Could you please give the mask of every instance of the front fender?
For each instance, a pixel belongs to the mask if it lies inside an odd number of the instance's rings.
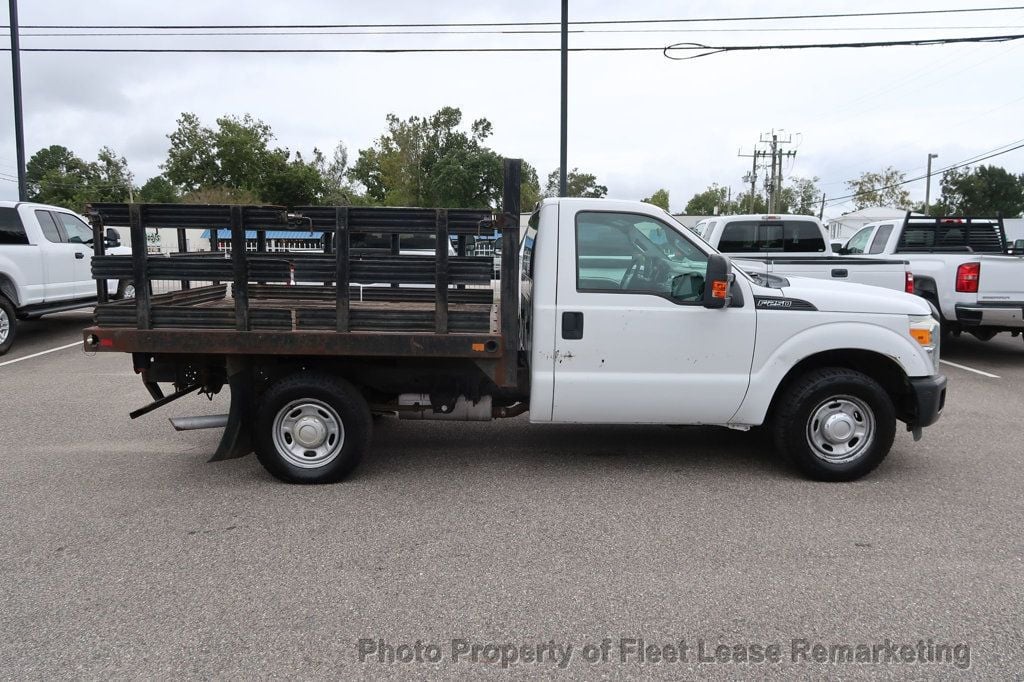
[[[759,315],[757,339],[748,392],[731,422],[741,424],[759,424],[763,422],[773,399],[781,383],[791,369],[804,360],[820,353],[848,350],[874,353],[896,363],[908,377],[931,376],[935,371],[923,349],[912,340],[907,332],[901,334],[893,328],[876,323],[849,321],[826,322],[794,333],[787,338],[778,338],[778,333],[765,332],[763,321]],[[907,325],[907,317],[894,315],[892,321],[893,325]]]

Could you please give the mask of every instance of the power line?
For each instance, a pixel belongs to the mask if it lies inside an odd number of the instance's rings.
[[[666,58],[678,61],[689,60],[726,52],[811,49],[892,47],[897,46],[931,46],[970,43],[998,43],[1024,39],[1024,34],[1005,35],[846,43],[787,44],[773,45],[707,45],[699,43],[678,43],[664,47],[652,46],[612,46],[567,48],[571,52],[630,52],[661,51]],[[354,53],[371,54],[450,53],[547,53],[560,51],[559,47],[487,47],[443,48],[237,48],[140,48],[37,47],[33,48],[21,48],[21,52],[104,53],[137,53],[274,54]],[[696,51],[700,53],[684,57],[672,56],[669,51]],[[0,51],[10,51],[10,48],[0,48]]]
[[[441,36],[458,35],[547,35],[561,33],[556,29],[441,30],[360,30],[344,31],[320,30],[214,31],[85,31],[89,29],[79,29],[74,32],[21,33],[21,37],[156,37],[240,37],[263,36],[340,36],[437,35]],[[978,30],[1024,28],[1024,25],[932,26],[881,26],[825,27],[692,28],[624,29],[577,29],[568,31],[572,34],[628,34],[683,33],[808,32],[892,31],[955,30]],[[7,33],[0,33],[0,37],[9,37]]]
[[[897,46],[928,46],[969,43],[998,43],[1024,39],[1024,34],[1011,34],[1010,35],[943,38],[893,41],[881,41],[838,43],[824,43],[772,45],[726,46],[712,46],[691,42],[677,43],[664,48],[663,53],[666,58],[678,61],[685,61],[727,52],[744,51],[815,49],[858,48],[890,47]],[[701,51],[701,53],[683,57],[674,56],[669,52],[675,50]]]
[[[158,30],[223,29],[249,29],[264,28],[268,29],[359,28],[434,28],[479,27],[542,26],[559,26],[560,21],[527,21],[523,22],[465,22],[310,24],[161,25],[129,25],[125,24],[89,25],[50,24],[22,25],[28,29],[125,29]],[[993,7],[834,13],[744,16],[736,17],[704,17],[682,18],[592,20],[572,21],[569,25],[638,24],[724,22],[796,20],[861,17],[881,17],[1000,12],[1024,10],[1024,5]]]
[[[932,175],[935,175],[964,167],[1024,148],[1024,140],[1019,140],[1015,143],[1009,143],[1011,147],[998,151],[984,152],[968,159],[933,171]],[[898,187],[927,178],[927,175],[922,175],[887,185],[830,199],[827,203],[831,205],[844,202],[849,199]]]

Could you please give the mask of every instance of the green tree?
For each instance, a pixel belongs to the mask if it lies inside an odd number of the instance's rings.
[[[1001,213],[1004,217],[1019,217],[1024,211],[1024,174],[1016,175],[1007,171],[1001,167],[981,165],[972,170],[964,169],[953,169],[943,173],[941,184],[941,196],[934,207],[936,215],[982,215],[993,216]]]
[[[178,190],[167,178],[162,175],[157,175],[146,181],[139,190],[136,199],[139,203],[175,203],[181,200]]]
[[[60,145],[52,145],[36,152],[25,165],[29,199],[38,202],[62,206],[75,210],[82,210],[89,201],[127,201],[132,187],[126,160],[107,147],[101,148],[96,162],[86,162],[67,148]]]
[[[164,176],[185,195],[186,201],[195,196],[216,194],[226,197],[239,197],[283,205],[298,205],[320,203],[329,193],[330,185],[324,175],[325,163],[321,153],[314,149],[312,161],[306,162],[298,152],[293,156],[289,149],[270,147],[275,135],[269,125],[249,115],[219,117],[214,128],[204,126],[195,114],[186,112],[179,117],[176,129],[168,135],[170,146],[167,159],[163,166]]]
[[[608,190],[607,186],[598,184],[595,174],[580,172],[577,167],[567,173],[567,197],[604,198],[607,194]],[[545,193],[546,197],[557,197],[559,192],[560,168],[556,168],[548,175]]]
[[[789,180],[789,184],[783,188],[780,194],[780,205],[779,212],[783,213],[803,215],[815,215],[818,211],[821,192],[817,185],[819,178],[804,178],[794,177]]]
[[[540,187],[538,175],[536,169],[525,160],[522,165],[521,176],[521,211],[526,212],[531,212],[535,206],[543,197]]]
[[[367,198],[376,203],[395,206],[482,207],[496,207],[500,201],[502,186],[502,163],[499,155],[483,143],[492,135],[492,125],[486,118],[473,121],[467,130],[462,129],[462,112],[459,108],[445,107],[426,117],[413,116],[404,120],[391,113],[387,118],[388,130],[369,147],[359,151],[357,160],[348,173],[348,177],[365,187]]]
[[[669,211],[669,191],[666,189],[659,189],[649,197],[642,199],[643,202],[649,203],[661,207],[664,211]]]
[[[723,215],[735,212],[735,204],[728,199],[729,189],[714,183],[702,192],[695,194],[685,206],[684,211],[686,215],[702,216]]]
[[[910,196],[904,185],[905,177],[904,173],[890,166],[878,172],[863,172],[860,177],[846,182],[847,187],[853,195],[852,199],[856,210],[868,207],[876,206],[906,209],[911,207]]]
[[[215,186],[221,183],[221,179],[212,130],[201,123],[196,115],[186,111],[178,119],[176,129],[168,135],[170,145],[167,158],[162,168],[167,179],[186,193],[205,187]]]
[[[767,204],[764,197],[759,193],[754,192],[752,200],[750,190],[739,194],[735,199],[731,208],[737,213],[748,214],[762,214],[767,213]]]

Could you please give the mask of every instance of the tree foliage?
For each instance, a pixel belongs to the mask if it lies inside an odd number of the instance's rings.
[[[780,202],[779,213],[803,215],[815,215],[818,211],[821,192],[817,185],[819,177],[809,178],[792,177],[780,193]]]
[[[598,184],[595,174],[580,172],[578,168],[573,168],[567,175],[567,197],[604,198],[607,194],[608,190],[607,186]],[[556,168],[548,176],[545,191],[545,197],[557,197],[559,192],[560,168]]]
[[[86,162],[67,148],[60,145],[52,145],[36,151],[26,164],[26,175],[28,196],[31,201],[56,205],[80,211],[89,201],[127,201],[132,188],[132,180],[125,158],[117,155],[110,147],[101,147],[96,162]]]
[[[734,213],[734,204],[728,201],[729,188],[714,183],[705,190],[694,195],[685,206],[684,211],[685,215],[707,216]]]
[[[661,207],[664,211],[669,211],[669,190],[661,188],[655,192],[649,197],[642,199],[643,202],[652,204]]]
[[[993,216],[1001,213],[1004,217],[1017,217],[1024,213],[1024,174],[1016,175],[1007,171],[1001,167],[981,165],[972,170],[964,169],[953,169],[943,173],[941,184],[941,195],[933,209],[937,215],[978,215]]]
[[[179,116],[176,129],[168,135],[170,146],[167,159],[163,166],[164,176],[188,198],[203,190],[227,196],[255,197],[256,201],[284,205],[297,205],[319,203],[327,197],[332,187],[325,177],[326,163],[321,153],[314,148],[312,161],[306,162],[300,153],[293,154],[286,148],[270,147],[275,135],[269,125],[247,114],[240,116],[223,116],[217,119],[215,127],[204,126],[195,114],[187,112]]]
[[[462,129],[462,111],[454,107],[445,107],[426,117],[414,116],[403,120],[393,114],[387,116],[387,131],[368,148],[359,150],[358,158],[347,175],[365,187],[367,197],[377,203],[393,206],[427,206],[480,208],[499,205],[502,188],[502,161],[500,156],[483,143],[492,135],[492,125],[486,118],[472,121],[468,130]]]
[[[137,193],[136,199],[141,203],[175,203],[180,201],[181,197],[178,190],[167,178],[162,175],[158,175],[151,178],[144,183]]]
[[[887,207],[899,209],[906,209],[911,206],[910,195],[904,186],[905,177],[904,173],[891,166],[877,172],[865,172],[858,178],[846,182],[847,187],[853,195],[852,200],[856,210],[874,206]]]

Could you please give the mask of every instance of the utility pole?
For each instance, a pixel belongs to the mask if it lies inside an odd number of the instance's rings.
[[[20,47],[17,6],[17,0],[9,0],[9,16],[13,93],[14,120],[19,201],[28,201],[27,189],[22,98],[20,58]]]
[[[770,145],[771,161],[771,173],[768,188],[768,213],[774,213],[781,208],[782,174],[783,157],[795,157],[796,150],[782,151],[779,146],[792,143],[792,137],[788,134],[783,140],[773,129],[768,140],[769,133],[762,134],[759,142]]]
[[[938,157],[938,155],[933,153],[929,153],[927,160],[926,185],[926,191],[924,203],[924,214],[929,215],[930,192],[932,165],[932,160]]]
[[[823,213],[825,205],[826,199],[826,195],[827,194],[823,193],[821,199],[821,201],[819,213],[819,219],[820,221],[823,217]]]
[[[563,197],[567,196],[567,90],[568,68],[568,0],[562,0],[561,7],[561,120],[560,161],[559,196]]]
[[[754,213],[756,197],[757,195],[756,185],[758,176],[758,164],[760,159],[766,156],[767,151],[755,147],[751,154],[743,154],[742,151],[738,152],[738,157],[752,159],[752,167],[750,172],[743,177],[743,182],[750,182],[750,195],[748,213]]]

